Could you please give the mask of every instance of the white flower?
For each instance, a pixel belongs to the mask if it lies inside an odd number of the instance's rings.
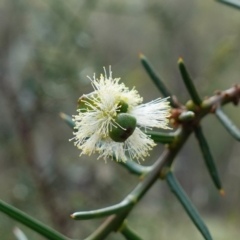
[[[170,113],[170,107],[167,98],[161,99],[159,98],[148,103],[142,104],[142,99],[134,88],[130,90],[122,83],[119,83],[119,78],[112,79],[112,73],[110,68],[108,77],[104,67],[105,75],[97,79],[94,74],[93,79],[89,78],[94,89],[93,93],[81,96],[79,103],[78,115],[72,116],[77,130],[74,134],[75,145],[81,150],[81,154],[86,154],[90,155],[96,152],[100,154],[98,158],[102,158],[106,161],[108,157],[114,158],[118,161],[127,161],[127,153],[131,159],[144,160],[150,150],[156,145],[152,139],[141,130],[151,129],[153,127],[169,129],[168,125]]]

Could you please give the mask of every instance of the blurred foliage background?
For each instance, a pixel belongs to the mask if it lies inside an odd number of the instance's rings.
[[[213,1],[189,0],[148,1],[138,0],[127,1],[119,0],[110,1],[80,0],[0,0],[0,171],[0,197],[10,203],[72,238],[81,239],[88,236],[103,220],[74,221],[68,216],[75,211],[95,209],[118,203],[139,181],[119,165],[111,161],[106,164],[102,160],[96,161],[96,157],[79,156],[79,151],[68,139],[72,138],[72,131],[59,117],[60,111],[70,115],[76,114],[76,102],[81,95],[93,91],[90,82],[85,75],[100,75],[103,71],[103,66],[112,66],[114,77],[120,77],[129,88],[135,86],[146,102],[159,97],[159,93],[143,69],[137,56],[140,51],[148,57],[172,92],[184,103],[189,99],[177,68],[177,61],[179,56],[183,57],[201,96],[211,96],[216,89],[225,90],[235,82],[239,83],[240,65],[240,33],[239,28],[240,12],[236,10]],[[238,239],[240,232],[239,184],[240,178],[240,146],[223,128],[214,116],[210,116],[204,120],[203,125],[227,195],[222,198],[214,187],[207,172],[194,136],[192,136],[176,160],[175,171],[179,180],[206,222],[214,238],[219,240]],[[200,235],[164,182],[159,181],[144,198],[129,217],[130,226],[145,239],[157,240],[176,239],[203,239]],[[14,239],[12,230],[17,224],[30,239],[41,240],[40,236],[2,214],[0,214],[0,231],[1,239],[8,240]],[[236,124],[240,127],[240,109],[232,106],[226,106],[225,110]],[[158,145],[143,164],[150,165],[161,153],[164,146]],[[113,234],[107,239],[124,239],[120,234]]]

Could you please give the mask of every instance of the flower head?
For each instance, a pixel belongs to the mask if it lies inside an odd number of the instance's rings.
[[[86,154],[90,155],[95,152],[99,153],[99,157],[105,160],[109,157],[115,157],[117,161],[127,161],[126,153],[133,159],[143,159],[147,156],[149,151],[156,145],[152,139],[142,131],[153,127],[169,129],[168,125],[170,113],[170,107],[167,98],[161,99],[159,98],[146,104],[141,104],[143,100],[134,88],[130,90],[123,83],[119,83],[119,78],[112,79],[111,67],[108,76],[104,67],[105,75],[100,75],[100,79],[97,79],[94,74],[93,79],[90,78],[94,91],[87,95],[83,95],[78,102],[78,115],[73,116],[77,131],[74,134],[75,145],[81,150],[81,154]]]

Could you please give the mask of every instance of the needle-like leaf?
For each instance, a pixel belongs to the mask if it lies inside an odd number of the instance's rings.
[[[205,239],[208,240],[212,240],[212,238],[210,234],[208,229],[200,217],[198,212],[192,204],[190,200],[185,193],[174,176],[171,171],[169,171],[166,176],[166,180],[170,188],[173,193],[177,198],[180,202],[187,213],[195,225],[199,230],[202,234]]]

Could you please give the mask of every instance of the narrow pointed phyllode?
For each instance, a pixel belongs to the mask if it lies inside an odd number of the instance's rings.
[[[202,101],[199,96],[197,92],[196,87],[194,85],[192,78],[191,78],[189,73],[184,63],[182,58],[179,58],[178,63],[178,65],[182,79],[193,101],[196,105],[200,106],[202,102]]]

